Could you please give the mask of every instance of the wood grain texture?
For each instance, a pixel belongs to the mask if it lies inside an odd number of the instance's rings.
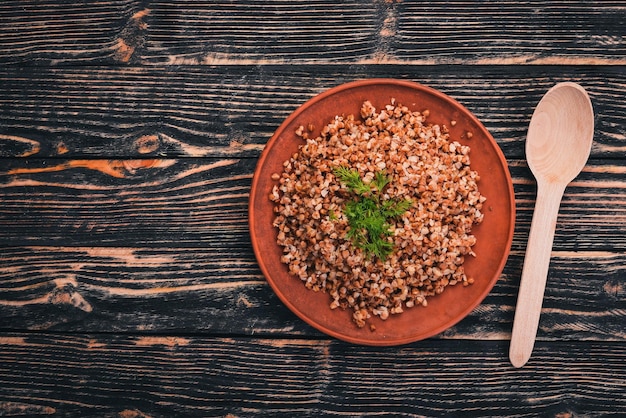
[[[0,385],[0,400],[0,415],[20,414],[66,416],[159,417],[174,416],[211,416],[234,417],[261,416],[439,416],[443,415],[532,417],[537,416],[618,416],[626,407],[625,354],[619,344],[539,344],[534,357],[526,369],[514,370],[505,359],[506,343],[461,341],[417,343],[400,348],[361,348],[333,341],[229,338],[225,339],[168,335],[152,336],[85,335],[81,336],[42,334],[6,334],[0,337],[0,381],[12,383]]]
[[[0,246],[30,245],[162,247],[166,246],[250,248],[247,217],[249,190],[256,162],[252,159],[59,160],[61,159],[5,159],[0,174]],[[554,248],[563,251],[609,251],[618,252],[626,250],[626,189],[624,160],[596,160],[591,162],[566,190],[558,219]],[[513,250],[524,251],[537,188],[524,161],[512,160],[510,164],[516,197],[517,216]]]
[[[293,416],[437,416],[588,417],[621,416],[626,409],[625,355],[626,199],[626,84],[624,79],[626,10],[622,2],[536,1],[512,2],[423,2],[367,0],[297,2],[244,0],[239,2],[134,0],[99,1],[9,0],[0,3],[0,416],[204,417]],[[466,319],[435,338],[401,347],[376,348],[348,345],[322,335],[298,319],[274,296],[257,267],[247,233],[247,198],[257,157],[278,125],[306,99],[344,82],[379,76],[418,81],[447,93],[473,111],[493,134],[508,159],[514,183],[518,217],[511,256],[494,290]],[[596,133],[590,164],[566,191],[561,209],[535,353],[525,368],[515,371],[507,361],[508,342],[536,187],[524,160],[524,142],[531,113],[546,90],[559,81],[577,81],[589,91],[596,113]]]
[[[397,27],[390,49],[400,61],[434,64],[529,65],[543,64],[579,65],[626,64],[623,27],[626,22],[626,11],[622,2],[598,2],[592,5],[587,2],[573,1],[539,2],[472,2],[456,1],[436,5],[420,2],[399,2],[393,8]]]
[[[189,334],[268,336],[290,337],[303,336],[318,338],[322,336],[289,312],[272,292],[262,276],[250,251],[224,248],[164,248],[160,249],[84,247],[3,247],[0,260],[0,330],[45,330],[69,332],[173,332]],[[625,317],[626,311],[623,277],[626,273],[626,255],[613,253],[557,251],[553,254],[538,336],[538,340],[605,341],[626,341]],[[463,321],[437,337],[445,339],[486,340],[509,340],[523,257],[523,253],[512,253],[500,279],[488,297]]]
[[[255,163],[254,159],[113,160],[40,160],[30,158],[5,160],[0,180],[0,208],[2,285],[0,289],[0,329],[47,329],[71,331],[96,329],[127,332],[175,330],[241,334],[318,335],[291,315],[271,293],[257,267],[249,241],[247,218],[248,191]],[[587,167],[582,175],[567,189],[557,227],[552,268],[540,338],[624,340],[624,306],[622,279],[624,275],[625,219],[623,161],[599,160]],[[515,184],[518,214],[512,254],[501,282],[474,315],[444,336],[451,338],[508,339],[519,278],[534,201],[535,188],[524,162],[514,160],[511,167]]]
[[[107,2],[37,0],[33,1],[2,1],[0,8],[0,62],[4,63],[26,65],[54,65],[69,63],[81,65],[99,63],[126,63],[135,60],[146,26],[143,20],[147,12],[141,1],[127,0]]]
[[[124,65],[128,63],[183,65],[209,65],[242,64],[248,65],[353,63],[358,64],[509,64],[624,65],[626,61],[623,47],[626,12],[621,2],[538,1],[516,2],[402,2],[375,0],[292,2],[283,0],[226,2],[198,1],[165,1],[63,2],[30,0],[4,2],[0,10],[0,23],[4,36],[0,37],[0,62],[25,65],[94,64]]]
[[[125,158],[182,157],[257,157],[272,134],[287,116],[314,95],[344,82],[365,78],[395,78],[412,80],[438,89],[459,101],[475,114],[492,133],[508,158],[523,158],[525,137],[533,110],[545,92],[559,81],[577,81],[589,91],[596,115],[596,131],[591,158],[622,158],[626,151],[626,106],[623,100],[626,90],[622,67],[586,67],[580,68],[538,67],[530,71],[522,67],[463,67],[462,74],[454,67],[392,66],[288,66],[282,67],[250,66],[217,67],[152,68],[40,68],[24,70],[20,68],[0,68],[0,142],[0,157]]]
[[[155,1],[151,3],[150,27],[146,35],[146,51],[143,57],[143,63],[186,65],[258,64],[362,62],[372,60],[379,50],[379,35],[388,6],[384,2],[351,0],[340,2],[324,0],[303,4],[280,0],[268,1],[250,1],[234,3],[203,1],[187,1],[179,2]]]
[[[116,245],[122,242],[140,244],[151,247],[177,244],[205,247],[229,245],[248,247],[247,200],[254,161],[250,160],[75,160],[27,160],[27,164],[12,167],[5,161],[6,190],[1,197],[6,209],[3,225],[14,224],[16,228],[11,237],[5,235],[5,243],[27,241],[45,244],[49,239],[63,245]]]

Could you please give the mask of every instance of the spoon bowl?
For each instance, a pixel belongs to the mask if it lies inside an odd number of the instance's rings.
[[[576,83],[567,82],[556,85],[547,92],[535,109],[529,126],[526,144],[526,154],[528,163],[537,181],[537,198],[529,235],[513,326],[509,356],[511,363],[516,367],[522,367],[531,356],[535,340],[545,288],[559,207],[565,188],[580,172],[588,160],[593,139],[594,125],[594,115],[591,102],[585,90]]]
[[[529,124],[526,146],[526,153],[528,164],[538,181],[569,183],[578,175],[586,163],[591,149],[594,125],[592,104],[586,92],[580,85],[568,82],[558,84],[549,90],[538,104]]]

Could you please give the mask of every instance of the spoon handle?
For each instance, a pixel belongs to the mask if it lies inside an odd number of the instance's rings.
[[[509,355],[512,365],[516,367],[522,367],[530,358],[534,345],[546,283],[559,208],[565,187],[565,185],[543,182],[539,182],[538,186],[536,204],[533,215],[522,273],[512,332]]]

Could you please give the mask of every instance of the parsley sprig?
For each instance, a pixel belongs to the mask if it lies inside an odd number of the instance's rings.
[[[392,235],[390,220],[399,216],[408,210],[412,202],[406,199],[383,199],[383,190],[392,180],[383,172],[376,172],[374,178],[369,184],[364,182],[357,171],[343,166],[334,168],[334,175],[356,196],[345,204],[344,212],[348,220],[349,229],[346,235],[357,248],[361,249],[369,256],[375,256],[384,261],[393,251],[393,243],[386,238]]]

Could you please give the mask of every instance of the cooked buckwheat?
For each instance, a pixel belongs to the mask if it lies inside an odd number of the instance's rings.
[[[278,230],[277,243],[283,247],[282,262],[288,266],[289,272],[300,279],[309,290],[328,292],[330,308],[351,309],[356,326],[363,327],[372,314],[384,319],[416,305],[427,306],[427,298],[441,293],[448,286],[458,284],[468,285],[474,281],[466,276],[463,266],[465,256],[474,256],[472,248],[476,241],[471,232],[471,227],[484,219],[481,210],[485,198],[478,191],[478,174],[470,169],[469,147],[450,140],[447,127],[425,123],[429,111],[415,112],[393,101],[378,112],[369,102],[363,103],[360,116],[337,116],[323,128],[319,137],[309,138],[310,128],[300,127],[296,133],[306,141],[283,165],[283,172],[271,175],[276,183],[269,198],[275,203],[275,226]],[[346,167],[357,171],[365,183],[373,181],[377,173],[383,173],[391,180],[381,193],[382,199],[409,199],[412,203],[407,211],[390,222],[388,239],[393,245],[393,252],[384,259],[370,256],[346,237],[349,227],[344,205],[354,197],[335,175],[337,167]]]

